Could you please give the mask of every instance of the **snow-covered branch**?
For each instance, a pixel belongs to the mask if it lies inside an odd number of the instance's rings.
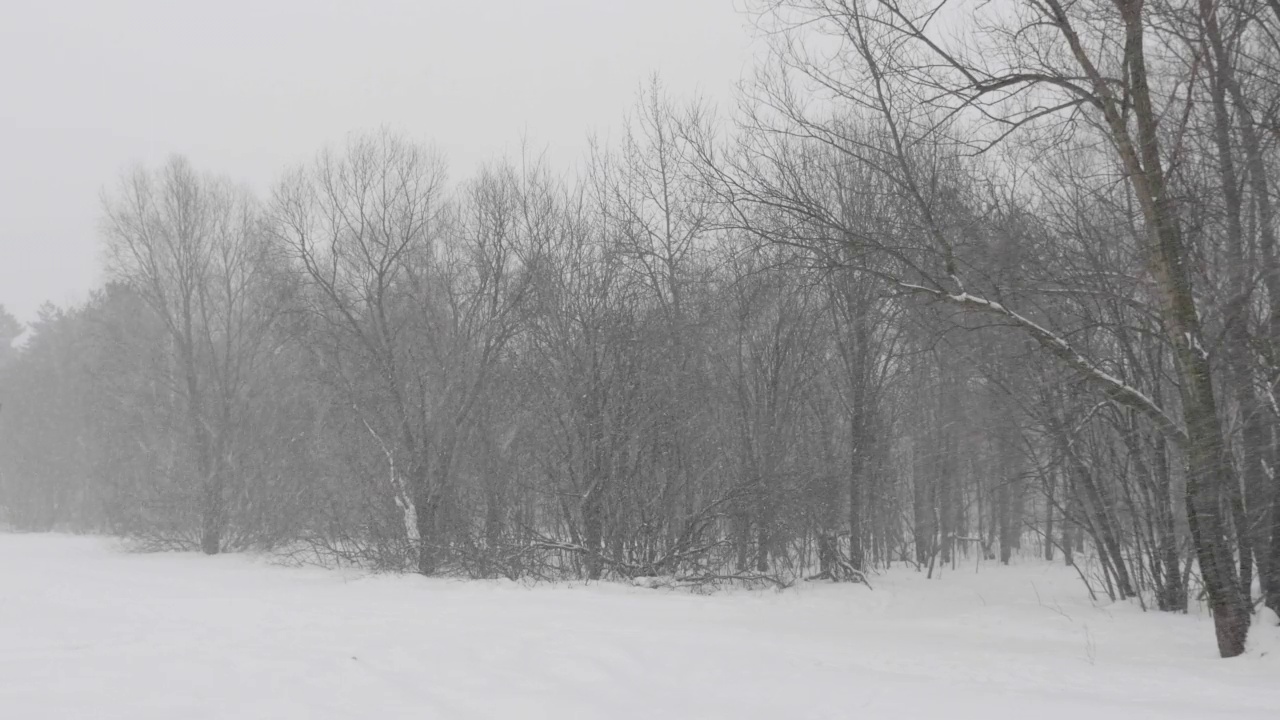
[[[1080,353],[1063,337],[1000,303],[965,292],[953,293],[910,283],[898,282],[898,287],[914,294],[927,295],[945,303],[977,312],[1004,318],[1030,335],[1041,347],[1076,371],[1112,401],[1139,411],[1157,425],[1161,431],[1179,445],[1185,445],[1187,438],[1185,430],[1151,397],[1105,371]]]

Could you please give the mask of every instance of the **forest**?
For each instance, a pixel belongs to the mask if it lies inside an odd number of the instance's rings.
[[[1280,277],[1274,189],[1280,179],[1280,1],[1014,0],[953,5],[900,0],[754,0],[753,21],[770,46],[730,109],[668,94],[657,78],[642,88],[619,136],[595,142],[579,167],[554,167],[536,150],[478,168],[448,168],[442,151],[388,130],[355,134],[282,174],[267,194],[175,158],[159,167],[130,169],[103,191],[100,236],[108,282],[81,306],[46,307],[28,330],[0,311],[0,524],[20,530],[122,535],[146,550],[274,551],[309,562],[456,577],[778,586],[807,581],[874,582],[877,570],[903,564],[928,574],[969,564],[1035,558],[1073,565],[1091,595],[1166,613],[1208,608],[1222,657],[1240,655],[1256,609],[1280,610]]]

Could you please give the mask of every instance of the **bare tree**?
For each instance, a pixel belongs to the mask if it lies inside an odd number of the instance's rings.
[[[199,547],[209,555],[221,551],[227,523],[226,492],[232,471],[233,433],[239,423],[254,364],[261,357],[272,317],[262,291],[267,247],[257,206],[248,193],[226,182],[197,174],[185,160],[176,157],[157,173],[140,170],[126,177],[116,192],[103,198],[106,212],[104,225],[111,276],[134,289],[161,321],[168,334],[173,360],[173,390],[182,398],[191,466],[198,487]]]
[[[832,0],[769,3],[773,15],[788,29],[814,25],[842,51],[832,63],[787,32],[778,46],[784,79],[766,86],[762,99],[780,121],[757,114],[760,127],[838,148],[890,175],[915,205],[928,254],[918,261],[893,248],[885,238],[857,238],[857,242],[900,259],[906,267],[888,278],[900,288],[1017,326],[1045,350],[1079,372],[1109,400],[1141,412],[1184,449],[1188,467],[1186,503],[1199,563],[1215,619],[1220,652],[1227,657],[1243,652],[1250,608],[1236,572],[1219,497],[1236,482],[1218,416],[1220,406],[1191,272],[1193,251],[1186,242],[1177,197],[1169,191],[1159,92],[1146,50],[1151,14],[1140,0],[1064,5],[1052,0],[1029,2],[1013,13],[980,15],[966,39],[968,49],[944,41],[933,22],[943,6],[908,5],[888,0],[863,5]],[[975,288],[971,272],[965,272],[965,236],[945,224],[947,197],[930,178],[945,143],[983,153],[1017,132],[1060,132],[1067,128],[1094,128],[1109,142],[1133,196],[1141,222],[1140,245],[1156,306],[1176,362],[1181,393],[1179,421],[1149,396],[1112,375],[1044,323]],[[785,78],[789,73],[804,79],[817,93],[880,126],[885,140],[877,146],[851,138],[842,122],[817,119]]]

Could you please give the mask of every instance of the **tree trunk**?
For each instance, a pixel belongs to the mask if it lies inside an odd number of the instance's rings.
[[[1047,496],[1045,526],[1044,559],[1051,562],[1054,558],[1054,510],[1056,483],[1056,470],[1050,470],[1048,474],[1046,494]]]
[[[1223,437],[1209,359],[1203,345],[1199,316],[1189,270],[1193,258],[1185,249],[1175,200],[1167,194],[1159,146],[1158,115],[1153,107],[1145,62],[1142,0],[1124,0],[1119,5],[1126,28],[1125,44],[1138,140],[1136,148],[1130,141],[1126,120],[1114,106],[1108,118],[1143,212],[1150,240],[1149,261],[1162,302],[1163,315],[1176,355],[1187,435],[1188,476],[1186,493],[1188,519],[1213,617],[1220,655],[1231,658],[1243,653],[1250,622],[1250,607],[1241,590],[1221,511],[1222,489],[1234,481]]]
[[[960,512],[957,489],[958,485],[959,468],[953,464],[959,456],[957,450],[956,433],[957,425],[960,421],[958,389],[954,370],[944,366],[940,368],[942,381],[939,411],[939,451],[936,457],[935,467],[937,484],[940,542],[940,558],[943,563],[952,563],[954,559],[955,540]]]
[[[206,422],[203,391],[199,382],[189,319],[184,330],[186,336],[178,339],[183,367],[188,427],[195,457],[195,472],[197,479],[197,505],[200,518],[200,546],[203,553],[211,555],[221,552],[223,519],[223,480],[211,431]]]
[[[223,530],[225,523],[225,503],[224,496],[225,476],[220,463],[215,460],[209,474],[203,478],[201,489],[201,551],[208,555],[218,554],[221,550]]]
[[[865,470],[867,466],[866,449],[868,445],[864,430],[865,421],[862,417],[863,408],[854,408],[855,417],[851,424],[851,451],[849,485],[849,522],[850,540],[848,560],[852,567],[860,571],[864,570],[865,558],[863,543],[864,532],[863,527],[863,487],[865,480]]]
[[[417,569],[420,574],[429,576],[438,573],[440,542],[439,509],[442,499],[439,488],[433,486],[430,473],[430,463],[421,461],[412,468],[409,476],[417,539]]]
[[[1000,553],[1000,560],[1002,564],[1008,565],[1013,551],[1012,528],[1010,500],[1010,491],[1007,478],[1001,477],[997,489],[995,507],[995,519],[998,530]]]
[[[604,500],[603,485],[597,481],[583,498],[581,509],[583,524],[583,540],[586,551],[585,562],[586,573],[589,580],[600,580],[603,571],[604,531]]]
[[[916,562],[921,565],[928,564],[935,551],[936,526],[934,522],[935,514],[932,474],[926,467],[921,457],[923,453],[917,448],[913,448],[913,512],[914,516],[913,531]]]

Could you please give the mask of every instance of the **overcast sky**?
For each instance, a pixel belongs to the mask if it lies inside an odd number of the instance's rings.
[[[448,156],[453,177],[467,176],[479,162],[518,151],[522,135],[563,165],[582,157],[588,132],[615,129],[649,75],[657,71],[675,97],[696,93],[724,104],[750,67],[753,41],[740,0],[366,0],[70,1],[8,0],[0,11],[0,302],[23,321],[32,320],[41,302],[77,303],[102,279],[99,270],[100,191],[135,163],[157,164],[173,153],[185,154],[200,168],[229,175],[265,191],[281,171],[353,132],[387,127],[433,143]]]

